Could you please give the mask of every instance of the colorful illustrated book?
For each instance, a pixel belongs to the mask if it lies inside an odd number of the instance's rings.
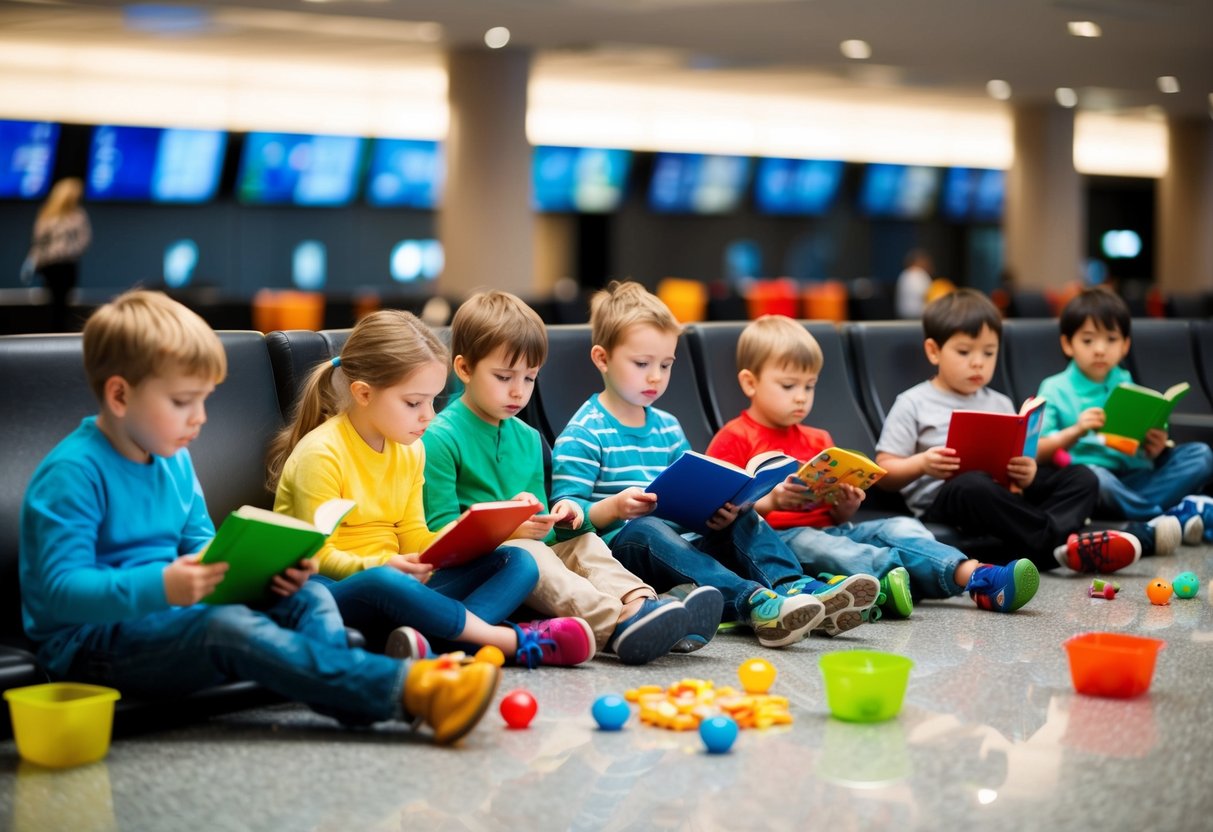
[[[424,551],[420,553],[419,560],[439,568],[451,567],[467,563],[493,551],[512,535],[523,522],[537,514],[541,507],[538,503],[516,500],[474,503],[454,521],[446,526]]]
[[[1103,406],[1106,418],[1105,424],[1099,435],[1106,445],[1129,455],[1134,455],[1149,429],[1156,428],[1166,430],[1173,408],[1189,393],[1190,385],[1186,382],[1181,382],[1161,392],[1139,385],[1125,382],[1113,389]]]
[[[658,496],[654,515],[700,533],[710,532],[705,523],[727,502],[742,507],[750,505],[762,497],[788,476],[796,473],[801,464],[797,460],[777,451],[770,451],[754,456],[744,468],[694,451],[687,451],[653,480],[645,490]]]
[[[315,511],[312,523],[257,507],[245,505],[229,514],[201,556],[201,563],[227,562],[229,568],[222,581],[202,602],[210,604],[253,603],[266,598],[270,582],[275,575],[316,553],[355,504],[353,500],[333,499],[321,504]]]
[[[834,447],[830,447],[820,452],[802,466],[796,475],[808,487],[812,498],[818,502],[836,503],[841,495],[841,485],[848,484],[865,491],[887,472],[861,452]]]
[[[1009,459],[1020,456],[1035,457],[1043,420],[1045,399],[1033,396],[1026,401],[1016,415],[983,411],[955,410],[952,415],[946,445],[957,452],[960,462],[959,473],[975,470],[987,471],[997,482],[1005,485],[1010,484],[1006,469]]]

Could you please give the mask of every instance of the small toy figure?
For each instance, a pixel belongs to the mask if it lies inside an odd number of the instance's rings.
[[[1120,584],[1110,581],[1096,578],[1092,580],[1091,586],[1088,589],[1089,597],[1111,600],[1115,599],[1116,595],[1120,590]]]
[[[710,754],[720,754],[728,752],[738,736],[739,728],[736,722],[728,716],[714,716],[703,720],[699,726],[700,736]]]
[[[500,713],[507,724],[511,729],[523,729],[527,728],[537,712],[537,702],[534,696],[528,691],[524,689],[516,689],[506,694],[499,706]]]
[[[1199,590],[1200,582],[1198,577],[1194,572],[1187,571],[1176,575],[1172,582],[1172,584],[1176,597],[1182,599],[1190,599],[1196,597]]]
[[[603,731],[619,731],[631,716],[630,706],[624,698],[615,694],[607,694],[596,699],[592,706],[592,716]]]
[[[1168,605],[1172,594],[1172,589],[1171,584],[1160,578],[1156,578],[1149,583],[1146,588],[1146,594],[1152,604],[1161,606]]]

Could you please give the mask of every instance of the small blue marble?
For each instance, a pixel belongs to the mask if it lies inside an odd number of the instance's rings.
[[[619,731],[631,716],[631,710],[625,699],[615,694],[607,694],[596,699],[592,706],[592,716],[603,731]]]
[[[728,752],[737,738],[739,731],[737,723],[731,718],[727,716],[718,716],[705,719],[700,723],[699,730],[700,736],[709,753],[720,754]]]

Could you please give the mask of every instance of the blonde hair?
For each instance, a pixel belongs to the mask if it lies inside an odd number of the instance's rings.
[[[53,186],[47,198],[40,209],[36,217],[36,222],[62,217],[73,212],[79,207],[83,193],[83,183],[81,179],[73,177],[69,177],[60,180]]]
[[[180,303],[157,291],[133,290],[122,294],[93,313],[83,329],[83,353],[86,376],[91,389],[99,401],[104,401],[104,387],[107,379],[118,375],[133,386],[150,376],[162,377],[171,372],[211,379],[218,385],[227,375],[227,363],[225,351],[217,335],[201,317]]]
[[[515,295],[497,290],[477,292],[460,306],[451,323],[451,355],[463,357],[472,368],[499,347],[505,345],[508,351],[507,360],[511,367],[521,357],[525,358],[527,367],[539,367],[547,360],[548,340],[546,328],[540,316]]]
[[[661,300],[634,281],[612,281],[605,290],[597,292],[592,298],[590,320],[593,344],[602,347],[609,352],[623,339],[625,331],[636,325],[650,326],[661,332],[678,336],[682,334],[683,328]]]
[[[335,376],[339,371],[348,382],[361,381],[373,388],[380,389],[395,385],[426,364],[436,362],[444,366],[449,362],[449,354],[434,332],[411,313],[398,310],[379,310],[361,319],[353,329],[340,353],[339,368],[329,359],[317,365],[309,375],[294,411],[292,421],[276,436],[269,449],[267,460],[267,487],[274,492],[289,454],[305,435],[342,410],[347,402],[343,391],[338,391]]]
[[[737,348],[737,367],[739,371],[748,370],[757,376],[767,367],[819,373],[823,365],[823,356],[819,343],[801,324],[783,315],[763,315],[746,326],[739,338]]]

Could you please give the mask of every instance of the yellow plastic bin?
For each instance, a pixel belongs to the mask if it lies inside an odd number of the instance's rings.
[[[4,698],[9,703],[13,732],[19,754],[26,760],[46,767],[61,768],[86,764],[102,759],[107,753],[110,741],[115,703],[120,697],[119,691],[106,687],[64,682],[16,688],[4,692]]]

